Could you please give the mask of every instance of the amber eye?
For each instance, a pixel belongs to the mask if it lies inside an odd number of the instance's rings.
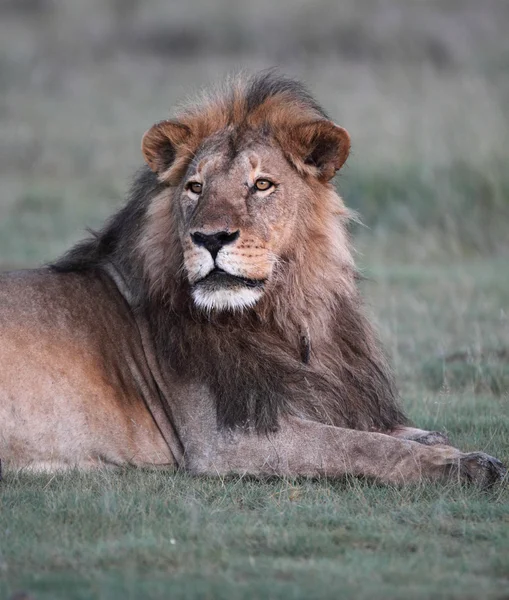
[[[274,185],[270,180],[261,178],[255,182],[254,186],[256,190],[261,191],[266,191],[273,187],[274,187]]]
[[[187,189],[191,191],[193,193],[197,195],[201,194],[202,190],[202,184],[198,182],[189,182],[187,185]]]

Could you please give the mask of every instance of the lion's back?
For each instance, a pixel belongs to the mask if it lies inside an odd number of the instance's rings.
[[[4,274],[0,275],[0,457],[9,465],[25,466],[32,464],[44,469],[46,465],[81,464],[100,459],[112,462],[125,462],[127,456],[139,456],[141,461],[148,450],[144,441],[152,436],[163,462],[170,462],[165,445],[157,443],[157,429],[138,394],[129,367],[129,319],[122,309],[122,302],[114,294],[115,290],[91,275],[54,273],[47,269]]]

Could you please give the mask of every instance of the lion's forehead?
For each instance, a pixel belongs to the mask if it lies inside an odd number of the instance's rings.
[[[234,185],[252,183],[261,172],[266,174],[277,171],[286,170],[288,166],[283,154],[279,149],[269,142],[248,144],[240,148],[233,148],[226,140],[221,144],[215,144],[210,147],[206,145],[191,164],[187,174],[187,178],[198,176],[208,185],[212,185],[216,182],[228,183]]]

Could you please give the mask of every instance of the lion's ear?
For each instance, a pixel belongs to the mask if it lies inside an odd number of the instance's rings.
[[[176,157],[178,147],[184,144],[191,137],[191,130],[187,126],[175,121],[162,121],[151,127],[144,135],[142,141],[142,152],[147,163],[151,170],[159,174],[167,170],[173,163]]]
[[[330,180],[346,161],[350,148],[350,136],[346,130],[327,120],[320,120],[299,125],[294,130],[292,136],[296,145],[298,157],[305,165],[316,168],[319,179],[326,181]]]

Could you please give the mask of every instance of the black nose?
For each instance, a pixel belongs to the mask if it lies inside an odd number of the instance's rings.
[[[239,231],[233,232],[222,231],[211,234],[207,234],[200,232],[195,232],[191,234],[191,238],[196,245],[205,247],[210,253],[214,261],[220,249],[224,246],[233,242],[239,238]]]

